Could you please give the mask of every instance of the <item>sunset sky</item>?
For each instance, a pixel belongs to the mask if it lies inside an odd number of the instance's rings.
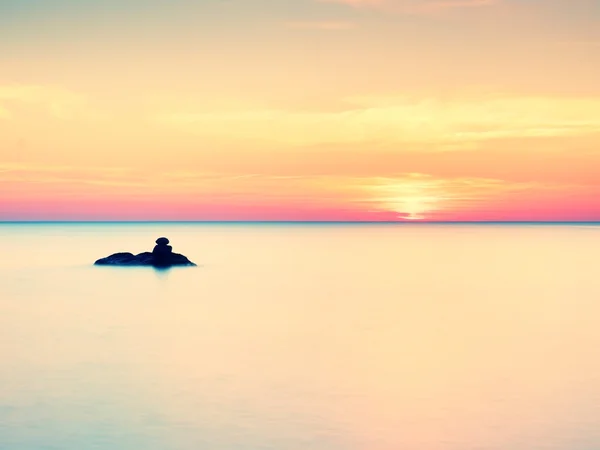
[[[519,220],[600,220],[600,1],[591,0],[0,0],[0,220]]]

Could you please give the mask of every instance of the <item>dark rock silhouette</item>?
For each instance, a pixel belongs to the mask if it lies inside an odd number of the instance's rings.
[[[131,253],[116,253],[96,261],[94,265],[130,266],[151,266],[164,268],[174,266],[197,266],[182,254],[173,253],[172,248],[169,244],[169,239],[162,237],[156,240],[156,245],[151,253],[146,252],[135,255]]]
[[[153,250],[152,254],[156,263],[159,265],[163,265],[167,264],[167,265],[173,254],[172,252],[172,248],[169,244],[169,239],[162,237],[156,240],[156,245]]]

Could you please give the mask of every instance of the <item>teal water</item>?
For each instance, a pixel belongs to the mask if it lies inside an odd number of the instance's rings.
[[[600,226],[596,225],[363,225],[91,224],[0,224],[0,390],[0,450],[138,450],[309,450],[532,450],[594,450],[600,447],[600,264]],[[139,252],[151,249],[155,237],[168,236],[174,248],[197,263],[198,267],[157,271],[153,269],[93,267],[93,260],[117,251]]]

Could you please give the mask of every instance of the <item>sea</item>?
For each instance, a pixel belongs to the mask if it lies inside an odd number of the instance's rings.
[[[0,450],[600,450],[600,224],[433,224],[17,223],[0,225]],[[198,265],[166,270],[93,266],[94,261],[114,252],[148,252],[160,236],[167,236],[175,250]]]

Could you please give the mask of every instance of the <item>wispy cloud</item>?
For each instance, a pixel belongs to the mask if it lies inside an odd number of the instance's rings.
[[[284,27],[292,29],[308,30],[312,29],[313,30],[336,31],[347,30],[355,28],[355,24],[351,22],[343,21],[294,21],[292,22],[286,22]]]
[[[586,47],[599,47],[600,49],[600,40],[596,41],[591,40],[593,41],[565,41],[559,42],[559,45],[565,46]]]
[[[56,166],[40,166],[20,164],[2,164],[0,168],[0,203],[37,202],[42,198],[60,202],[66,205],[73,201],[100,200],[117,208],[119,204],[134,201],[164,205],[183,203],[205,205],[228,205],[229,210],[223,213],[235,216],[237,211],[247,211],[248,206],[273,208],[274,213],[297,207],[307,211],[348,211],[367,220],[374,215],[385,220],[438,220],[451,219],[494,202],[507,204],[524,196],[531,198],[550,196],[567,188],[572,192],[591,193],[590,186],[572,186],[534,182],[518,182],[492,178],[474,177],[441,177],[423,173],[400,173],[390,176],[305,175],[289,176],[255,173],[215,173],[196,171],[147,172],[135,169]]]
[[[353,98],[347,100],[351,107],[340,112],[265,110],[234,111],[227,113],[210,113],[176,112],[158,115],[155,119],[163,124],[209,137],[282,143],[290,145],[314,145],[326,143],[343,143],[347,144],[365,142],[398,143],[427,143],[454,144],[502,139],[577,136],[600,133],[600,98],[564,98],[497,96],[482,96],[477,98],[444,100],[434,98],[426,99],[416,99],[407,97],[390,96]]]
[[[446,10],[472,8],[476,8],[490,6],[500,3],[501,0],[315,0],[324,3],[336,3],[345,5],[356,8],[369,9],[379,9],[392,12],[411,14],[424,14],[441,12]]]
[[[7,119],[11,117],[11,115],[8,109],[4,108],[0,105],[0,119]]]
[[[521,192],[542,187],[534,183],[510,183],[503,180],[467,177],[451,178],[442,178],[420,173],[410,173],[394,177],[386,177],[374,178],[366,188],[370,195],[369,202],[384,210],[396,212],[404,219],[413,220],[439,218],[448,212],[455,213],[468,208],[475,204],[483,203],[494,197],[512,192]]]
[[[59,187],[67,187],[75,194],[83,192],[90,187],[102,187],[106,193],[110,192],[123,194],[132,193],[142,193],[147,196],[166,193],[175,194],[204,194],[214,196],[230,196],[251,197],[257,195],[263,198],[291,195],[289,188],[299,187],[294,195],[307,195],[324,186],[323,182],[332,178],[321,176],[285,176],[255,173],[229,173],[183,170],[176,170],[161,172],[131,168],[111,167],[97,167],[58,165],[45,165],[10,163],[0,163],[0,187],[4,184],[15,183],[22,186],[31,185],[45,185],[47,191]],[[277,188],[288,187],[288,192],[281,191]],[[348,181],[353,177],[341,177]],[[112,191],[108,188],[118,188]]]
[[[82,95],[73,92],[69,90],[51,86],[16,84],[9,85],[0,85],[0,117],[11,118],[11,106],[18,104],[25,104],[34,105],[40,107],[54,118],[63,119],[70,119],[77,116],[84,106],[86,102],[86,98]]]

